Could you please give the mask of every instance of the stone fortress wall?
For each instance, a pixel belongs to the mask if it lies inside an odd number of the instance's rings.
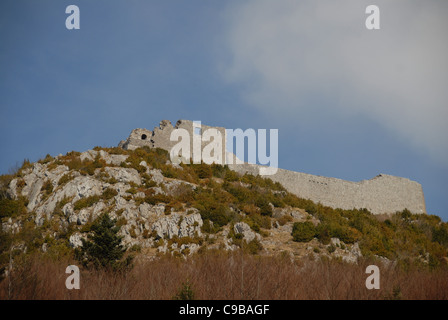
[[[426,213],[425,201],[422,187],[419,183],[409,179],[390,175],[380,174],[372,179],[355,182],[291,171],[279,168],[276,173],[267,177],[282,184],[288,191],[302,198],[309,199],[327,206],[344,209],[365,208],[374,214],[393,213],[407,209],[413,213]],[[188,120],[179,120],[174,128],[168,120],[163,120],[158,127],[151,131],[144,129],[134,129],[126,141],[120,141],[119,147],[132,150],[142,146],[157,147],[169,151],[178,141],[170,142],[170,136],[172,131],[177,128],[184,128],[193,136],[195,131],[193,122]],[[240,173],[249,173],[257,175],[263,166],[245,163],[246,164],[229,164],[230,168]],[[225,128],[200,125],[203,131],[210,128],[214,128],[220,131],[224,137],[223,146],[223,154],[225,154],[226,141]],[[208,143],[202,143],[202,147]]]
[[[178,141],[171,141],[170,139],[172,131],[176,129],[185,129],[192,138],[195,134],[200,134],[208,129],[215,129],[219,131],[223,137],[222,148],[222,154],[226,155],[226,146],[225,142],[226,132],[225,128],[221,127],[213,127],[201,124],[200,129],[201,132],[196,132],[195,127],[198,128],[193,121],[187,120],[178,120],[174,127],[169,120],[162,120],[159,125],[159,127],[155,127],[153,131],[145,129],[134,129],[126,140],[119,143],[119,147],[130,150],[134,150],[139,147],[148,146],[152,148],[159,148],[170,151],[172,147],[178,143]],[[190,154],[194,153],[193,143],[190,143]],[[202,141],[201,148],[207,145],[210,142]]]

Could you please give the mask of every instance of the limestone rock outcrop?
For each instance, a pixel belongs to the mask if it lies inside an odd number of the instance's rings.
[[[261,236],[257,233],[251,230],[250,226],[247,223],[243,222],[239,222],[234,225],[234,230],[235,234],[241,234],[246,242],[249,242],[255,239],[260,240],[261,240]]]

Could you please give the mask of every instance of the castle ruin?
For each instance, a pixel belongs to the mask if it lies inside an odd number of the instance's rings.
[[[333,208],[350,209],[358,209],[365,208],[374,214],[393,213],[407,209],[413,213],[426,213],[425,201],[422,187],[419,183],[406,178],[383,174],[378,175],[372,179],[355,182],[297,172],[279,168],[275,174],[267,176],[272,180],[280,183],[290,192],[300,197],[314,201]],[[190,135],[198,134],[210,128],[216,129],[222,134],[223,140],[222,146],[224,155],[230,156],[226,149],[226,129],[222,127],[213,127],[202,125],[198,129],[193,121],[185,120],[179,120],[174,127],[170,121],[164,120],[152,131],[145,129],[134,129],[126,140],[119,143],[119,147],[130,150],[145,146],[152,148],[160,148],[169,151],[178,141],[171,141],[170,137],[173,130],[180,128],[187,130]],[[263,166],[249,163],[237,164],[228,163],[229,168],[241,174],[247,173],[258,175]],[[202,148],[207,143],[202,142]],[[194,151],[191,146],[191,155]]]

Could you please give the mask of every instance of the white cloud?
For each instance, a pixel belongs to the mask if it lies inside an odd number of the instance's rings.
[[[371,3],[366,1],[346,1],[250,0],[236,3],[226,14],[228,25],[226,44],[230,55],[223,72],[226,79],[241,86],[244,97],[251,105],[267,113],[296,121],[316,121],[322,112],[336,112],[346,117],[355,114],[363,114],[391,129],[412,146],[442,162],[448,162],[448,127],[446,123],[448,116],[448,44],[446,40],[448,3],[440,1],[374,1],[381,11],[381,30],[367,30],[364,23],[366,18],[365,9]],[[310,103],[317,96],[325,97],[326,101],[332,101],[326,105]]]

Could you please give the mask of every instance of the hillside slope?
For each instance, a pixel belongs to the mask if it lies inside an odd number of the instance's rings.
[[[115,219],[126,247],[142,256],[154,256],[166,253],[187,256],[212,250],[234,251],[240,248],[252,254],[271,255],[284,252],[294,257],[313,256],[325,256],[353,263],[363,256],[420,264],[436,267],[446,261],[448,242],[448,225],[437,216],[424,214],[414,215],[406,210],[389,216],[375,216],[366,210],[345,210],[329,208],[298,197],[288,192],[278,183],[253,175],[240,175],[224,166],[214,165],[172,165],[166,151],[160,149],[140,148],[133,151],[116,148],[96,148],[82,153],[72,152],[54,157],[49,156],[35,163],[26,162],[13,174],[1,176],[0,183],[1,250],[0,259],[1,267],[6,265],[11,248],[19,248],[25,252],[42,251],[56,256],[73,254],[73,249],[82,245],[81,239],[86,238],[94,221],[104,213]]]

